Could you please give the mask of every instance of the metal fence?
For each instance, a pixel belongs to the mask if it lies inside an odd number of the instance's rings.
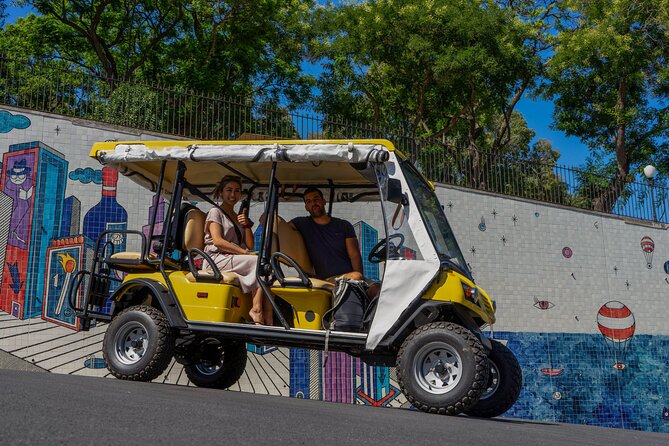
[[[522,159],[504,154],[482,152],[465,148],[457,148],[437,140],[428,140],[391,129],[380,129],[367,124],[327,118],[308,112],[297,112],[281,107],[257,103],[252,99],[222,97],[216,94],[196,92],[182,88],[102,78],[70,67],[58,61],[36,61],[14,60],[0,55],[0,103],[7,105],[196,139],[218,140],[272,138],[311,139],[336,138],[387,138],[415,162],[427,178],[443,183],[585,209],[602,210],[626,217],[669,223],[666,210],[668,191],[663,185],[655,185],[629,178],[612,203],[604,203],[600,200],[612,179],[575,168],[558,165],[550,161],[538,159]]]

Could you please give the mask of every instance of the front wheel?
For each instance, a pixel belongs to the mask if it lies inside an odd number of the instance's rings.
[[[151,381],[164,372],[172,358],[175,344],[174,335],[164,314],[158,309],[143,305],[128,307],[112,320],[105,334],[103,341],[103,356],[112,375],[119,379],[138,381]]]
[[[222,340],[214,336],[204,338],[195,346],[194,357],[190,363],[184,366],[185,372],[192,383],[199,387],[225,389],[236,383],[243,374],[247,360],[246,343]]]
[[[469,415],[479,417],[495,417],[501,415],[511,408],[518,398],[521,390],[522,382],[522,370],[514,354],[504,345],[497,341],[492,340],[492,349],[488,358],[490,371],[489,379],[487,388],[481,396],[478,402],[470,409],[465,412]]]
[[[475,335],[465,328],[453,323],[437,322],[422,326],[413,331],[403,343],[399,351],[397,361],[398,380],[402,391],[410,402],[421,411],[442,414],[455,415],[467,410],[476,404],[488,381],[488,365],[485,350]]]

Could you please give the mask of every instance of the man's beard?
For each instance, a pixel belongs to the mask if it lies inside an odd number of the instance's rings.
[[[324,208],[319,206],[320,207],[314,208],[312,208],[310,212],[311,217],[316,218],[320,217],[326,214]]]

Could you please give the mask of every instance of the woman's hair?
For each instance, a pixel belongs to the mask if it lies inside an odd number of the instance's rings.
[[[241,186],[242,185],[241,178],[238,176],[227,175],[222,178],[213,191],[213,199],[217,199],[221,198],[224,189],[230,182],[235,182]]]

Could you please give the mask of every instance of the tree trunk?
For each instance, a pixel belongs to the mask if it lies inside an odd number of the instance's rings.
[[[627,183],[629,182],[628,177],[630,167],[628,155],[626,152],[626,124],[623,116],[626,109],[626,97],[627,85],[626,78],[622,77],[619,82],[618,87],[618,94],[616,108],[618,118],[615,131],[612,136],[615,143],[617,170],[616,175],[608,187],[596,193],[592,200],[594,210],[611,213],[615,204],[622,194]]]

